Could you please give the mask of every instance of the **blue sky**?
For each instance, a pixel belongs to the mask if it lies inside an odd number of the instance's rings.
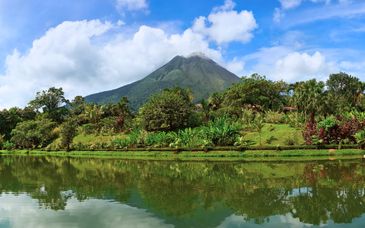
[[[241,77],[257,72],[275,80],[284,80],[290,82],[315,78],[325,81],[330,73],[344,71],[365,80],[365,0],[193,0],[66,0],[60,1],[30,0],[0,0],[0,108],[26,105],[36,92],[52,86],[63,87],[68,98],[115,88],[140,79],[177,55],[187,56],[194,52],[202,52]]]

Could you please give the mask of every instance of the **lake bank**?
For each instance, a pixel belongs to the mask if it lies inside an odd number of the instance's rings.
[[[272,150],[249,150],[240,152],[238,151],[212,151],[208,152],[200,151],[189,152],[185,151],[177,153],[176,151],[72,151],[68,152],[64,151],[55,151],[51,152],[47,151],[31,150],[0,151],[0,155],[31,156],[44,156],[67,157],[103,158],[115,158],[137,160],[173,160],[196,161],[204,160],[221,161],[297,161],[318,160],[347,159],[362,158],[365,154],[365,150],[357,149],[349,149],[333,150],[324,149],[320,150],[286,150],[282,151]]]

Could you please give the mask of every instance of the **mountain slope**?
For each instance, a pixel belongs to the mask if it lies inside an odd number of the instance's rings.
[[[174,87],[190,88],[193,91],[194,101],[198,101],[204,98],[208,98],[212,93],[224,90],[232,84],[239,81],[238,77],[224,68],[220,66],[212,60],[203,56],[196,55],[186,58],[178,55],[169,62],[143,79],[117,89],[90,95],[85,98],[87,102],[94,103],[111,103],[118,102],[122,96],[128,97],[132,108],[136,109],[142,105],[151,95],[163,89]]]

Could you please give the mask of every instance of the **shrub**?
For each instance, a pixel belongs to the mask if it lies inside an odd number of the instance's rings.
[[[61,125],[60,129],[61,143],[61,147],[67,150],[68,152],[70,149],[70,145],[72,144],[73,140],[77,133],[77,121],[73,119],[69,119]]]
[[[242,121],[245,125],[250,126],[253,122],[255,118],[255,113],[250,109],[243,109],[242,112]]]
[[[313,144],[313,136],[317,137],[317,126],[316,122],[310,121],[308,121],[303,131],[303,136],[306,144],[309,145]]]
[[[252,124],[253,129],[259,133],[259,143],[261,146],[262,142],[262,130],[264,126],[264,119],[262,115],[261,114],[257,114]]]
[[[319,122],[318,123],[318,128],[320,129],[322,128],[327,131],[331,129],[332,128],[336,127],[338,123],[338,121],[334,116],[330,116]]]
[[[346,120],[342,122],[339,128],[339,137],[342,139],[348,139],[350,143],[351,141],[352,143],[356,142],[355,135],[358,131],[362,130],[365,126],[364,121],[361,121],[361,122],[357,119],[349,119],[351,120]]]
[[[130,144],[130,142],[128,138],[122,138],[124,139],[117,138],[119,139],[114,139],[112,142],[113,147],[117,149],[122,149],[127,148]]]
[[[206,136],[206,139],[210,140],[214,145],[219,146],[225,146],[234,145],[234,144],[239,136],[240,135],[240,131],[242,128],[237,122],[233,122],[233,121],[226,117],[222,117],[224,118],[217,118],[216,120],[209,122],[208,126],[202,128],[202,134]]]
[[[364,149],[365,147],[365,130],[364,130],[357,132],[354,137],[355,137],[357,144],[359,144],[360,147]]]
[[[290,124],[288,125],[294,128],[302,128],[305,122],[305,118],[303,114],[296,112],[291,112],[293,113],[289,113],[284,117],[285,123]]]
[[[290,146],[294,145],[297,145],[298,143],[298,138],[297,140],[296,136],[291,135],[287,137],[284,139],[285,146],[286,145]]]
[[[56,123],[50,120],[46,119],[38,120],[25,121],[18,124],[14,130],[13,128],[11,141],[16,144],[17,147],[30,149],[31,148],[45,147],[49,144],[55,139],[57,138],[57,134],[54,130],[56,126]]]
[[[279,123],[284,123],[285,121],[285,115],[282,113],[273,111],[269,111],[265,113],[265,122],[268,123],[278,124]]]
[[[81,126],[81,131],[83,135],[97,134],[98,132],[98,126],[96,124],[88,123],[89,124],[85,124]]]
[[[191,101],[191,97],[189,92],[184,89],[176,88],[174,89],[166,89],[159,93],[153,96],[140,110],[140,117],[144,128],[149,131],[167,131],[181,129],[189,126],[191,120],[191,116],[193,112],[193,105]]]
[[[100,132],[98,133],[109,135],[114,133],[117,127],[117,119],[114,117],[109,117],[101,119],[99,129],[100,127]],[[95,128],[94,131],[96,130]]]
[[[355,119],[359,121],[360,122],[364,122],[365,120],[365,112],[353,111],[349,112],[345,112],[343,115],[343,118],[346,120],[351,120]]]
[[[199,147],[203,144],[205,143],[201,133],[201,128],[194,128],[196,129],[189,128],[185,128],[187,129],[180,130],[178,131],[176,140],[172,143],[171,142],[170,147],[188,147],[190,148]]]
[[[6,150],[10,151],[15,149],[15,144],[9,141],[5,141],[2,146],[3,149]]]
[[[174,132],[159,132],[157,133],[151,133],[147,134],[145,141],[145,142],[147,146],[162,147],[168,147],[170,144],[175,142],[177,138],[177,134]]]

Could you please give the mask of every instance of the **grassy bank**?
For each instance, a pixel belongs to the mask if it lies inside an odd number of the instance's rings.
[[[164,151],[86,151],[74,151],[70,152],[60,151],[54,152],[38,151],[34,150],[30,151],[25,150],[5,151],[0,151],[0,155],[34,156],[47,156],[70,157],[104,158],[136,159],[151,160],[206,160],[229,161],[233,161],[272,160],[278,161],[279,160],[318,160],[337,159],[362,158],[365,154],[365,150],[353,149],[345,149],[341,150],[287,150],[283,151],[267,150],[263,151],[257,150],[250,150],[242,152],[236,151],[218,151],[204,152],[200,151],[194,152],[180,152],[180,153]]]

